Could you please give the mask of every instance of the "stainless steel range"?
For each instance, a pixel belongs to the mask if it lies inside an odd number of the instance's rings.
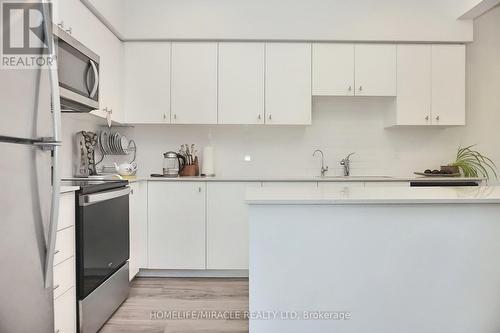
[[[126,180],[105,180],[71,179],[62,182],[81,187],[76,196],[76,264],[78,311],[78,323],[79,331],[85,333],[96,333],[120,305],[128,297],[129,289],[129,269],[128,265],[129,253],[129,197],[130,189]]]

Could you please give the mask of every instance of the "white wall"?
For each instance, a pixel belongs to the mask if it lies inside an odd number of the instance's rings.
[[[282,39],[383,41],[452,41],[456,42],[472,40],[472,22],[456,20],[471,6],[471,0],[358,0],[354,1],[336,0],[213,0],[124,0],[125,21],[123,33],[126,39]]]
[[[319,159],[311,157],[313,150],[319,148],[324,150],[332,174],[342,174],[338,161],[347,153],[353,151],[357,153],[352,160],[353,174],[372,175],[384,174],[407,176],[414,171],[435,168],[452,161],[458,146],[479,143],[478,148],[500,164],[500,132],[498,128],[500,121],[500,40],[497,35],[500,30],[500,8],[496,8],[475,22],[475,42],[467,46],[468,86],[467,127],[444,128],[406,128],[384,129],[384,113],[393,106],[393,98],[315,98],[313,108],[313,125],[308,127],[224,126],[138,126],[127,131],[137,140],[141,175],[161,172],[163,152],[179,148],[182,143],[194,143],[202,146],[208,143],[210,132],[216,149],[216,172],[220,176],[297,175],[314,175],[319,173]],[[251,162],[242,161],[245,154],[253,156]]]

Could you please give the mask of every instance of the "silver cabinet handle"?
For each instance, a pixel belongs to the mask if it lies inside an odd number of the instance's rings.
[[[203,192],[202,191],[202,188],[200,186],[198,189],[199,193]]]
[[[60,333],[60,329],[56,329],[58,330],[55,330],[55,333]]]
[[[361,86],[359,86],[359,91],[362,91],[363,89],[363,87]]]
[[[95,80],[94,81],[94,85],[90,94],[89,93],[90,98],[94,98],[98,90],[99,82],[99,76],[96,64],[95,63],[93,60],[89,60],[93,71]]]
[[[59,284],[58,284],[54,286],[53,289],[54,290],[58,289],[60,286]]]
[[[439,121],[440,120],[440,116],[438,114],[435,119]]]
[[[426,116],[425,119],[426,120],[428,121],[429,120],[429,116]]]
[[[258,119],[261,120],[261,114],[258,114]]]
[[[63,29],[64,27],[64,21],[60,21],[57,25],[61,28]]]
[[[349,86],[348,89],[348,91],[352,91],[352,86]]]
[[[268,118],[270,120],[272,120],[272,115],[270,114]]]
[[[167,117],[165,113],[163,114],[163,118],[165,121]]]
[[[59,250],[55,250],[54,253],[55,256],[57,254],[61,252]]]
[[[174,119],[177,119],[177,115],[175,113],[173,116]]]
[[[68,32],[66,33],[72,34],[72,28],[70,27],[64,31]]]

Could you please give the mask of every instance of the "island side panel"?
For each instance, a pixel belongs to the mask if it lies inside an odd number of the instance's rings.
[[[250,332],[266,333],[323,332],[349,333],[370,332],[376,333],[397,332],[415,333],[454,332],[488,332],[500,326],[500,302],[496,296],[500,294],[500,204],[418,204],[414,205],[251,205],[249,217],[250,229],[250,309],[257,318],[250,320]],[[315,311],[346,311],[351,313],[352,319],[345,321],[321,320],[282,320],[265,317],[267,311]]]

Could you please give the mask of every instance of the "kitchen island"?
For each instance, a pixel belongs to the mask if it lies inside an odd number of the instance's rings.
[[[250,247],[250,332],[266,333],[295,332],[383,333],[390,332],[420,333],[441,332],[492,332],[500,329],[500,264],[500,187],[455,188],[428,188],[382,187],[370,188],[348,187],[336,190],[260,188],[249,189],[246,196],[249,207]]]

